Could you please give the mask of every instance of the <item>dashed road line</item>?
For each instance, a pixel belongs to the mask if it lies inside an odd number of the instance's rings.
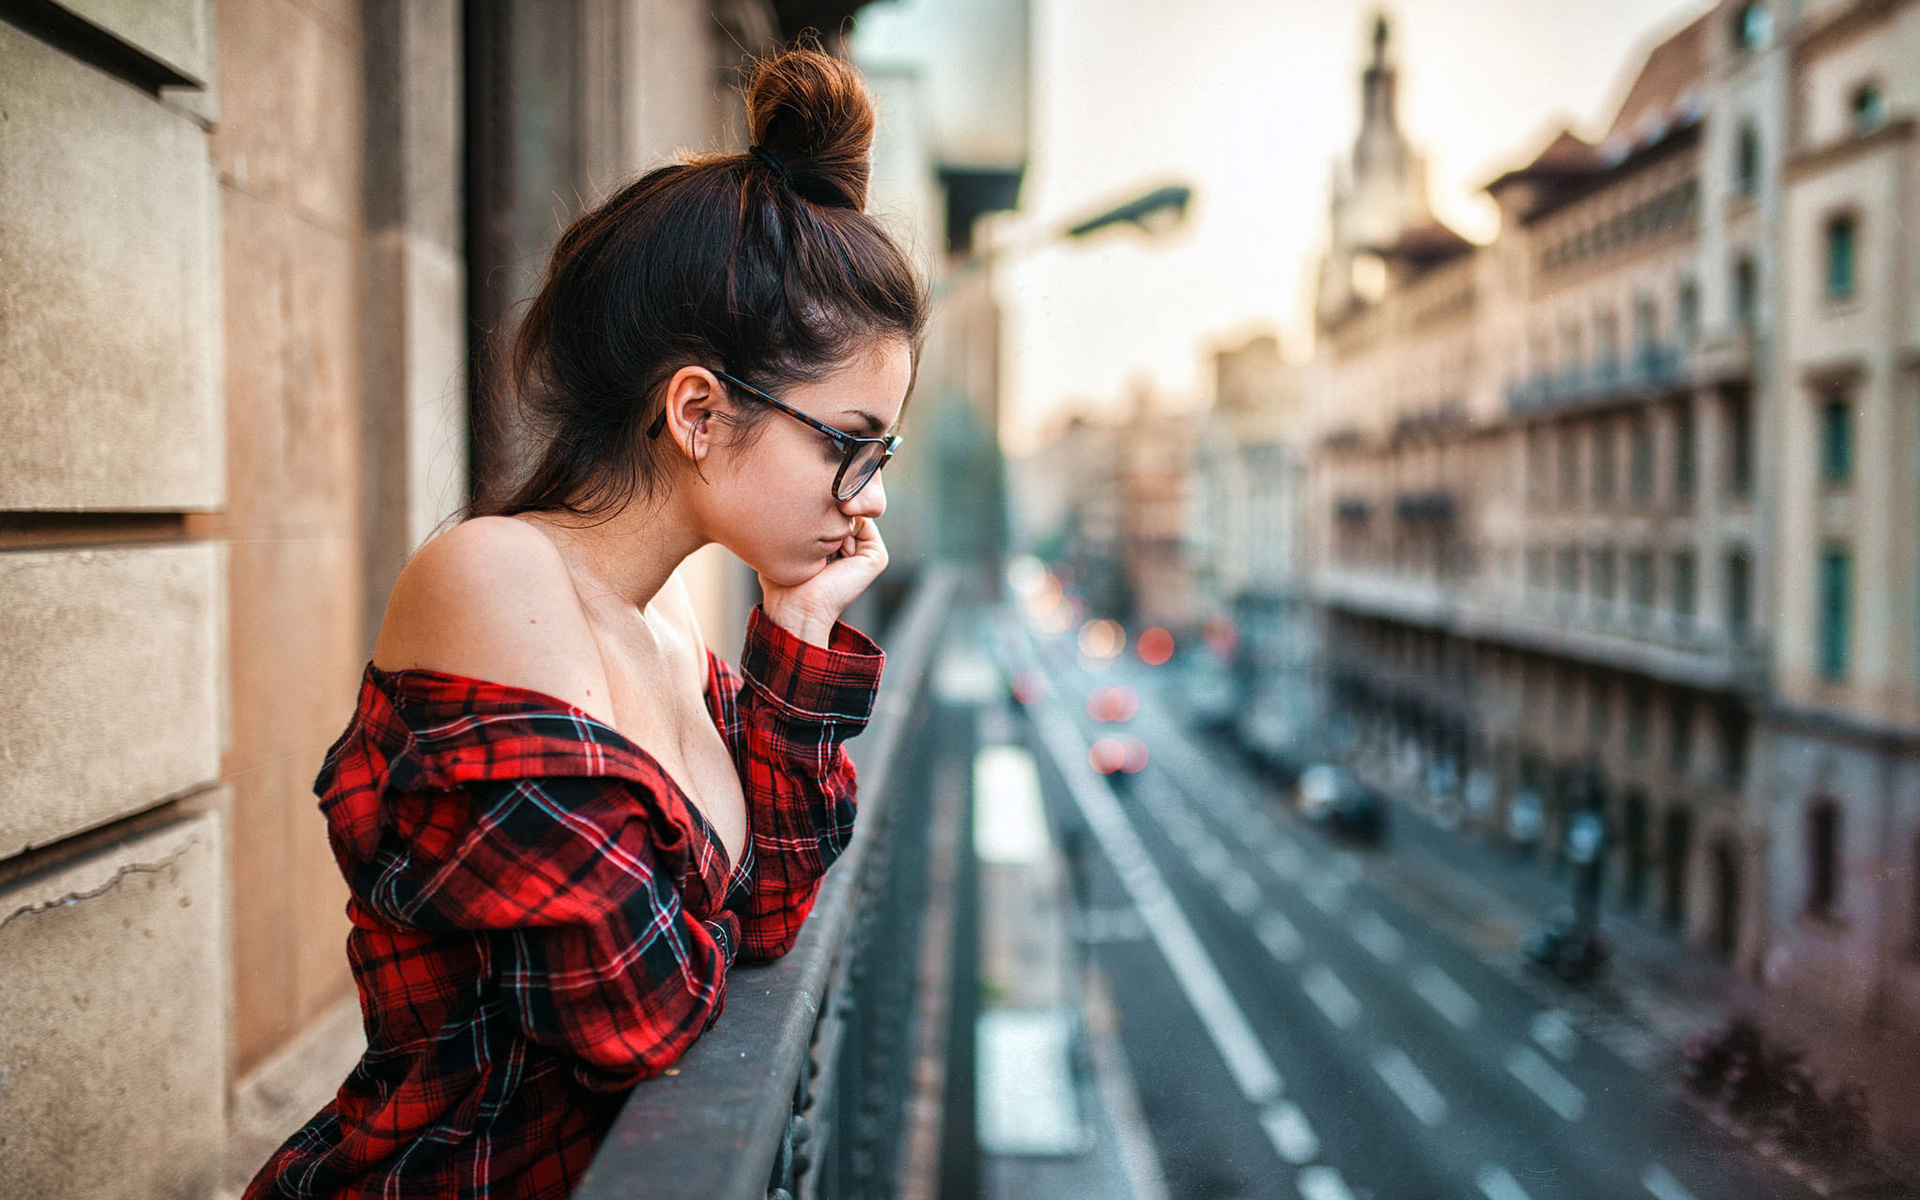
[[[1283,963],[1297,962],[1306,949],[1304,939],[1292,922],[1279,912],[1268,909],[1256,918],[1254,929],[1257,937],[1272,956]]]
[[[1437,1126],[1445,1119],[1448,1109],[1445,1099],[1405,1053],[1396,1047],[1384,1046],[1373,1055],[1374,1070],[1416,1118],[1429,1127]]]
[[[1291,883],[1299,880],[1304,873],[1306,866],[1305,856],[1298,846],[1291,843],[1287,843],[1270,850],[1264,856],[1264,861],[1271,872],[1282,881]]]
[[[1302,973],[1301,986],[1308,997],[1330,1022],[1339,1028],[1345,1029],[1354,1024],[1362,1013],[1361,1003],[1351,990],[1327,967],[1321,964],[1315,964]]]
[[[1261,1114],[1260,1121],[1276,1151],[1284,1161],[1296,1165],[1311,1163],[1320,1153],[1320,1141],[1298,1106],[1290,1102],[1283,1101],[1270,1106]]]
[[[1586,1101],[1582,1092],[1536,1053],[1524,1046],[1516,1046],[1508,1054],[1505,1064],[1508,1071],[1562,1118],[1569,1121],[1576,1121],[1584,1114]]]
[[[1470,1029],[1479,1019],[1480,1009],[1478,1001],[1438,967],[1424,962],[1412,970],[1410,978],[1411,989],[1456,1028]]]
[[[1283,1079],[1110,788],[1087,763],[1087,743],[1057,701],[1034,706],[1031,712],[1034,724],[1103,854],[1114,868],[1142,920],[1243,1096],[1256,1105],[1264,1105],[1283,1092]]]
[[[1326,1166],[1309,1166],[1301,1169],[1296,1176],[1296,1187],[1303,1200],[1354,1200],[1353,1194],[1337,1169]]]
[[[1529,1034],[1536,1043],[1562,1061],[1569,1061],[1577,1052],[1578,1036],[1564,1012],[1558,1009],[1546,1009],[1535,1015],[1529,1023]]]
[[[1477,1176],[1476,1183],[1482,1193],[1490,1200],[1531,1200],[1529,1195],[1505,1168],[1490,1164],[1482,1167]]]
[[[1641,1181],[1644,1187],[1659,1200],[1694,1200],[1692,1194],[1683,1186],[1660,1164],[1652,1163],[1644,1170]]]
[[[1240,916],[1249,916],[1258,910],[1262,898],[1259,886],[1255,880],[1242,869],[1235,866],[1229,870],[1220,885],[1220,893],[1224,902]]]
[[[1350,927],[1354,939],[1375,958],[1384,964],[1391,965],[1399,961],[1404,952],[1405,938],[1391,925],[1376,913],[1369,910],[1356,914]]]
[[[1331,916],[1336,915],[1344,908],[1347,896],[1346,885],[1324,875],[1307,883],[1303,890],[1308,901],[1324,914]]]

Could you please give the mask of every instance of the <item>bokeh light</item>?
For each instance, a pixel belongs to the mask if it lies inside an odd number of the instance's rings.
[[[1136,651],[1141,660],[1149,666],[1162,666],[1172,658],[1176,644],[1171,633],[1165,629],[1155,626],[1140,633],[1136,641]]]
[[[1136,774],[1145,768],[1149,760],[1149,751],[1144,741],[1136,737],[1129,737],[1121,742],[1122,752],[1121,771],[1128,774]]]
[[[1091,659],[1110,660],[1118,656],[1125,647],[1126,637],[1124,629],[1118,622],[1103,618],[1097,618],[1082,624],[1079,634],[1079,647],[1082,654]]]
[[[1087,697],[1086,710],[1091,719],[1102,722],[1124,722],[1132,720],[1138,713],[1140,706],[1138,695],[1133,689],[1123,686],[1108,686],[1092,688]]]
[[[1093,742],[1089,749],[1089,763],[1095,771],[1103,775],[1110,775],[1123,770],[1127,759],[1126,747],[1120,739],[1109,737],[1103,737]]]

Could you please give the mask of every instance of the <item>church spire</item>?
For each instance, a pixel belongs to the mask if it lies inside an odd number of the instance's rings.
[[[1397,114],[1395,110],[1396,71],[1388,59],[1390,28],[1386,12],[1376,12],[1372,30],[1372,56],[1363,76],[1362,128],[1375,126],[1388,130],[1397,129]]]

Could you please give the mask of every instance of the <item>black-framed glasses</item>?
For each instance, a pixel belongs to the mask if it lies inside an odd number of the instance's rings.
[[[826,424],[798,409],[724,371],[715,369],[712,373],[731,387],[736,387],[825,435],[841,449],[843,457],[832,487],[835,501],[843,503],[855,497],[886,464],[902,441],[901,436],[860,437]],[[665,426],[666,416],[664,410],[646,430],[649,439],[657,438]]]

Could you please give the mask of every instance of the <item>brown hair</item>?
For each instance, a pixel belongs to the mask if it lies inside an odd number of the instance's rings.
[[[865,209],[875,117],[871,99],[854,68],[812,46],[800,46],[754,62],[749,69],[745,95],[753,152],[703,156],[650,171],[577,219],[562,235],[513,343],[508,378],[523,413],[545,443],[530,474],[498,495],[498,481],[477,481],[475,512],[499,514],[563,510],[582,515],[603,515],[638,495],[652,497],[664,479],[660,446],[643,435],[663,407],[665,385],[685,365],[720,368],[770,392],[822,377],[885,337],[903,337],[917,355],[929,308],[925,287],[911,261]],[[743,404],[734,423],[746,431],[766,415],[765,405]]]

